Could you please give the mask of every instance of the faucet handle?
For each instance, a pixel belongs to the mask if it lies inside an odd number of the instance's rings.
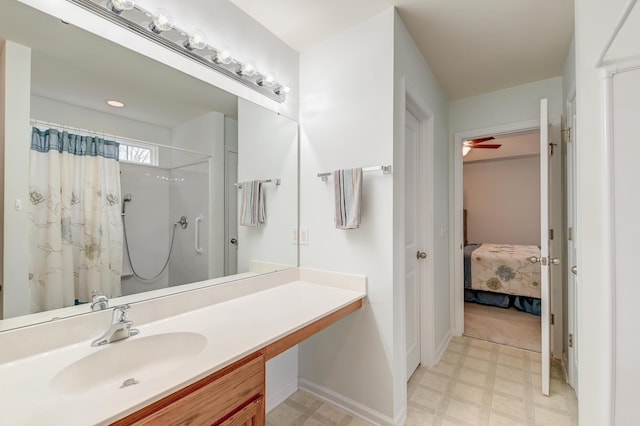
[[[94,290],[91,293],[92,300],[91,307],[91,311],[105,310],[108,306],[108,298],[104,293]]]
[[[128,316],[130,308],[130,305],[126,304],[125,304],[114,307],[114,322],[123,322],[127,321]]]

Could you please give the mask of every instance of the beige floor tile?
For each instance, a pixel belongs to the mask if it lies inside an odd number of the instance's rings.
[[[267,423],[271,425],[277,426],[284,425],[289,425],[302,416],[304,413],[295,409],[291,407],[285,403],[281,404],[270,412],[267,417]]]
[[[359,419],[351,419],[350,422],[345,426],[370,426],[369,424]]]
[[[335,425],[335,423],[331,423],[324,421],[316,419],[317,418],[310,417],[302,423],[302,426],[331,426]]]
[[[514,381],[522,381],[524,378],[524,374],[523,370],[515,368],[502,365],[497,365],[496,370],[496,376],[502,378]]]
[[[293,401],[308,409],[314,410],[318,408],[321,404],[323,403],[310,394],[303,391],[298,391],[293,394],[289,399]]]
[[[492,400],[491,409],[502,414],[506,414],[513,417],[523,421],[525,420],[525,405],[523,400],[518,398],[514,398],[497,394],[494,394]]]
[[[497,413],[491,412],[489,419],[489,426],[523,426],[526,424],[523,422]]]
[[[337,423],[343,422],[350,417],[348,414],[334,406],[327,403],[323,403],[315,412],[315,413],[327,418]]]
[[[498,364],[504,366],[520,369],[524,368],[524,359],[521,357],[515,357],[510,355],[506,355],[501,353],[498,356]]]
[[[448,357],[457,363],[443,361],[429,370],[420,366],[408,384],[407,426],[447,425],[532,426],[539,425],[550,426],[577,425],[577,401],[573,389],[558,376],[558,364],[554,364],[550,385],[551,397],[543,397],[540,391],[541,376],[537,369],[540,362],[538,354],[502,346],[464,337],[453,338],[447,351]],[[267,415],[267,426],[365,426],[369,423],[354,418],[347,413],[302,391],[298,391],[282,404]],[[488,375],[495,370],[495,378]],[[533,416],[527,420],[526,415]]]
[[[443,393],[445,392],[449,383],[450,378],[445,376],[439,375],[428,371],[425,372],[420,381],[420,384]]]
[[[477,370],[484,373],[488,372],[489,368],[490,364],[491,365],[489,361],[481,360],[482,359],[469,358],[467,357],[464,361],[463,365],[465,369],[466,368],[470,369]]]
[[[408,408],[406,426],[425,426],[433,424],[434,418],[435,418],[434,414],[420,409],[409,404]]]
[[[448,377],[452,376],[456,369],[456,365],[445,362],[440,362],[435,366],[429,369],[429,371],[443,375],[450,376]]]
[[[459,382],[455,386],[453,392],[453,396],[460,399],[478,404],[482,403],[485,393],[485,392],[481,387],[474,386]]]
[[[534,400],[535,404],[542,407],[551,408],[565,412],[568,412],[568,408],[565,399],[563,395],[558,393],[552,393],[548,396],[546,396],[541,393],[534,393]]]
[[[448,417],[452,417],[459,420],[469,423],[473,425],[478,424],[481,412],[479,407],[473,404],[460,402],[456,400],[450,400],[446,415],[447,414]]]
[[[542,408],[537,407],[535,410],[535,424],[541,426],[571,426],[572,424],[571,418],[567,415],[560,414],[556,412]]]
[[[523,398],[525,394],[525,384],[515,382],[510,380],[506,380],[501,378],[496,378],[494,384],[494,392],[498,392],[519,398]]]
[[[416,389],[409,400],[419,405],[424,408],[427,408],[434,411],[438,408],[438,405],[443,397],[443,393],[424,387],[420,386],[416,388]]]
[[[474,347],[469,347],[467,351],[467,356],[470,356],[476,358],[482,359],[487,361],[491,359],[491,352],[483,349],[473,348]]]
[[[460,372],[458,378],[459,380],[467,383],[476,385],[481,386],[485,386],[487,379],[487,374],[486,374],[472,370],[465,369]]]
[[[442,357],[442,361],[453,364],[457,364],[458,360],[459,360],[461,355],[460,353],[447,350]]]

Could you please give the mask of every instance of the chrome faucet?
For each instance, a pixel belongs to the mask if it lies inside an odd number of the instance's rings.
[[[106,309],[108,306],[108,299],[106,295],[104,293],[93,290],[91,294],[92,296],[91,310],[93,311],[97,311]]]
[[[113,312],[113,322],[107,331],[100,337],[92,342],[90,345],[96,347],[134,336],[140,333],[138,329],[133,328],[133,322],[127,319],[130,308],[129,304],[115,306]]]

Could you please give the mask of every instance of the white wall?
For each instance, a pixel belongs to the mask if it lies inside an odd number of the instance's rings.
[[[345,231],[336,229],[333,220],[334,211],[333,180],[324,183],[316,174],[342,168],[393,164],[393,40],[394,10],[390,9],[306,51],[301,54],[301,149],[300,204],[301,226],[309,228],[309,245],[300,247],[301,266],[363,274],[368,277],[368,301],[361,310],[307,340],[300,345],[300,385],[332,399],[379,424],[392,424],[396,414],[394,406],[394,346],[393,235],[393,182],[396,176],[371,173],[364,174],[362,223],[359,229]]]
[[[404,270],[405,257],[404,238],[404,203],[402,199],[404,192],[403,174],[405,113],[407,95],[424,111],[431,115],[433,147],[428,155],[427,174],[431,175],[430,189],[432,200],[429,206],[433,227],[428,233],[433,236],[433,245],[429,258],[433,281],[433,304],[434,312],[426,312],[424,317],[432,320],[433,342],[426,342],[431,346],[435,356],[445,347],[451,334],[450,308],[448,218],[448,187],[449,165],[447,161],[448,154],[449,102],[433,73],[421,54],[407,30],[399,15],[395,12],[394,23],[394,142],[394,218],[393,222],[394,246],[394,300],[395,346],[394,395],[397,414],[406,408],[406,384],[404,380],[405,353],[401,329],[405,326],[404,309],[404,296],[398,292],[403,288],[405,275]]]
[[[3,197],[8,202],[3,203],[2,224],[0,234],[3,238],[3,262],[0,271],[3,301],[2,318],[8,318],[30,313],[30,293],[28,283],[28,259],[24,254],[28,252],[28,244],[29,224],[28,220],[29,204],[28,184],[29,170],[30,130],[28,124],[30,105],[31,49],[9,41],[1,42],[0,71],[0,109],[2,113],[0,119],[0,175]]]
[[[238,226],[238,272],[249,272],[249,261],[253,260],[293,266],[297,265],[297,248],[292,239],[292,230],[298,226],[298,126],[296,122],[243,99],[238,99],[238,181],[281,179],[280,186],[274,183],[264,183],[266,222],[257,227]],[[238,189],[238,200],[242,198],[241,193],[242,189]]]
[[[464,181],[464,206],[468,214],[467,222],[468,242],[473,243],[488,243],[540,245],[540,178],[539,156],[525,158],[503,159],[491,161],[465,162],[463,175]]]
[[[58,18],[129,48],[239,96],[243,97],[278,112],[297,119],[299,94],[298,86],[299,54],[228,0],[184,0],[180,2],[169,0],[143,0],[137,2],[142,6],[153,11],[160,7],[170,11],[176,24],[186,30],[198,28],[206,33],[211,44],[228,46],[234,51],[234,56],[241,60],[252,59],[260,70],[271,70],[279,80],[287,83],[293,89],[285,103],[280,104],[231,79],[140,37],[64,0],[17,0]]]
[[[224,246],[225,242],[224,227],[224,138],[225,127],[223,114],[216,112],[211,112],[176,127],[171,130],[172,145],[178,147],[203,153],[211,156],[209,163],[209,214],[206,219],[208,228],[209,249],[207,253],[209,260],[209,278],[220,277],[224,275]]]
[[[621,13],[626,0],[595,0],[588,2],[576,2],[576,32],[575,36],[576,64],[577,120],[578,211],[579,237],[578,241],[579,305],[578,317],[580,330],[589,330],[579,333],[578,347],[579,357],[579,417],[585,425],[613,424],[614,381],[613,376],[613,319],[611,279],[610,272],[612,266],[608,244],[610,233],[607,202],[603,132],[604,125],[601,71],[594,66]],[[640,39],[640,26],[626,28],[626,33],[634,36],[634,40]],[[639,346],[636,338],[634,348],[637,354]]]

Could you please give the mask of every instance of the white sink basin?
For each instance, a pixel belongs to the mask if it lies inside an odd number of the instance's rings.
[[[54,391],[64,394],[78,394],[104,387],[109,387],[116,391],[136,384],[158,375],[162,375],[178,368],[201,352],[207,344],[207,340],[202,334],[187,332],[175,332],[125,339],[102,347],[95,352],[71,364],[59,372],[51,381],[51,387]]]

